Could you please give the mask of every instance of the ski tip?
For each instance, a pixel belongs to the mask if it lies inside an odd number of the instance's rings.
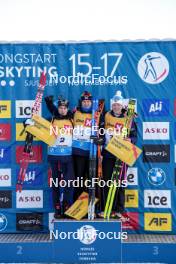
[[[40,84],[45,85],[46,83],[46,72],[43,71],[40,78]]]

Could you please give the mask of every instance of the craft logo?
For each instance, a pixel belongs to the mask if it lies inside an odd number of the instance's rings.
[[[32,107],[33,107],[35,101],[33,100],[16,100],[16,118],[30,118],[31,116]],[[41,115],[41,106],[40,108],[39,115]]]
[[[143,122],[143,139],[146,140],[169,140],[169,122]]]
[[[7,226],[8,222],[6,216],[5,215],[0,213],[0,232],[5,230]]]
[[[0,191],[0,208],[12,208],[12,191]]]
[[[20,231],[42,231],[43,229],[43,214],[41,213],[17,213],[16,216],[16,229]]]
[[[168,61],[165,56],[160,53],[156,52],[150,52],[141,57],[141,58],[138,63],[138,73],[141,79],[145,82],[151,84],[156,84],[160,83],[168,76],[169,70],[169,65]]]
[[[94,242],[95,242],[97,235],[96,229],[93,226],[87,225],[83,226],[79,229],[78,233],[79,231],[79,235],[78,237],[81,243],[86,244],[84,245],[89,245],[93,243]]]
[[[0,187],[10,187],[11,185],[11,169],[5,168],[7,169],[0,169]]]
[[[168,190],[144,190],[144,207],[147,208],[171,208],[171,192]]]
[[[138,230],[139,228],[139,213],[133,212],[127,212],[129,213],[124,213],[123,216],[122,227],[123,229],[134,230]]]
[[[171,231],[172,229],[172,221],[171,214],[169,213],[145,213],[144,216],[144,225],[145,225],[144,229],[148,231]]]
[[[41,190],[23,190],[21,193],[17,192],[16,195],[16,207],[19,208],[43,208],[43,191]]]
[[[3,163],[10,163],[11,161],[11,151],[10,147],[4,148],[5,147],[0,147],[0,164]]]
[[[150,162],[157,163],[169,163],[170,161],[170,145],[143,145],[143,162],[147,162],[150,163]]]
[[[153,168],[149,170],[148,173],[148,178],[149,182],[153,185],[161,185],[165,182],[166,178],[166,175],[164,171],[160,168]]]
[[[11,101],[5,100],[4,101],[0,101],[0,118],[11,118]]]
[[[11,138],[11,125],[9,124],[0,124],[0,141],[9,141]]]
[[[138,190],[135,190],[125,189],[125,207],[129,208],[133,207],[137,208],[135,207],[138,207]]]
[[[29,162],[32,163],[41,163],[42,161],[42,146],[33,146],[32,149],[32,154],[31,154]],[[16,149],[16,162],[19,163],[23,160],[23,151],[24,147],[22,146],[17,146]]]
[[[142,100],[143,110],[144,116],[153,117],[164,116],[168,116],[169,114],[169,100],[167,99],[160,99],[162,100],[156,99],[144,99]]]
[[[128,186],[130,185],[134,186],[138,185],[138,169],[134,167],[129,167],[127,171],[127,180]]]

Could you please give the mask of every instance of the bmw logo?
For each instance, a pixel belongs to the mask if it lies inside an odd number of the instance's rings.
[[[149,170],[148,175],[148,179],[151,184],[156,185],[160,185],[164,183],[166,179],[166,176],[164,171],[160,168],[151,168],[153,169]]]
[[[0,214],[0,231],[4,231],[2,230],[6,229],[8,221],[7,220],[6,216],[2,214]]]

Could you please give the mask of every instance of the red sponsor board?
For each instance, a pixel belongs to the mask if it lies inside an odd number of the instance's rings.
[[[0,141],[4,141],[5,140],[9,141],[11,138],[11,125],[9,124],[0,124]]]
[[[139,228],[139,214],[135,212],[127,212],[129,213],[125,213],[123,214],[124,220],[122,222],[122,227],[123,229],[134,230],[138,230]]]
[[[32,163],[41,163],[42,161],[42,146],[33,146],[32,149],[33,150],[33,154],[31,155],[30,160],[29,162]],[[21,162],[23,158],[23,154],[24,146],[17,146],[16,149],[16,162],[19,163]]]

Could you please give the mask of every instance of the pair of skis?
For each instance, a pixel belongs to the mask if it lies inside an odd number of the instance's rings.
[[[115,195],[118,188],[119,190],[119,184],[121,184],[122,175],[123,173],[126,169],[126,164],[122,161],[118,159],[116,159],[115,165],[113,171],[111,180],[112,182],[111,186],[109,188],[107,199],[105,207],[104,216],[105,219],[109,220],[111,215],[112,209],[114,203]],[[127,115],[123,129],[122,135],[123,135],[124,138],[124,139],[129,136],[132,122],[133,119],[135,114],[135,105],[136,101],[134,99],[130,99],[129,102],[128,106]],[[124,135],[123,132],[126,132]]]
[[[20,170],[18,175],[16,187],[16,192],[21,192],[22,190],[22,188],[29,162],[30,162],[30,158],[33,154],[32,151],[33,135],[27,132],[26,138],[25,140],[25,144],[24,148],[21,162],[20,166]],[[43,72],[41,75],[37,92],[34,104],[32,110],[32,114],[38,114],[40,109],[41,104],[45,86],[46,84],[46,74]]]
[[[91,182],[91,186],[89,189],[88,209],[88,217],[89,221],[94,219],[95,211],[95,186],[92,179],[96,178],[97,170],[97,153],[98,155],[98,176],[102,176],[101,159],[101,153],[100,146],[96,146],[98,145],[94,142],[94,139],[98,137],[98,131],[100,119],[100,115],[102,114],[104,107],[104,100],[100,100],[97,99],[93,100],[92,109],[92,120],[91,125],[92,127],[90,141],[90,145],[89,164],[89,179]]]

